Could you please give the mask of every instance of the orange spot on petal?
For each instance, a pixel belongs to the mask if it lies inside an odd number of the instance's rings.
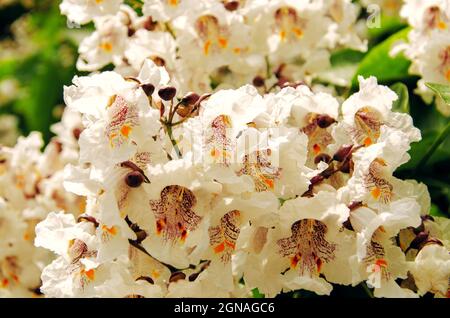
[[[222,48],[226,48],[228,44],[228,40],[224,38],[218,38],[218,42],[220,47]]]
[[[368,137],[364,139],[364,146],[368,147],[368,146],[372,145],[373,142],[371,138],[369,137]]]
[[[209,40],[205,42],[203,47],[203,51],[205,55],[208,55],[209,53],[210,48],[211,44],[211,41]]]
[[[120,131],[123,136],[128,137],[130,133],[132,130],[133,129],[129,126],[127,125],[123,125],[125,126],[122,126]]]
[[[381,194],[381,190],[377,187],[376,187],[372,190],[370,191],[372,192],[370,192],[372,196],[374,199],[378,199],[379,198]]]
[[[225,248],[225,245],[223,241],[222,243],[218,245],[215,247],[214,248],[214,252],[217,254],[223,252]]]
[[[313,145],[313,150],[316,155],[320,153],[321,149],[320,145],[316,144]]]
[[[95,278],[95,273],[94,269],[91,269],[87,271],[86,270],[85,274],[90,280],[94,280]]]

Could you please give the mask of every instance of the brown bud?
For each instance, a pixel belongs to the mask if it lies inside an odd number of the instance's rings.
[[[238,9],[239,5],[239,1],[228,1],[224,3],[224,6],[226,10],[230,11],[234,11]]]
[[[92,216],[85,214],[80,214],[82,215],[78,216],[77,222],[83,222],[81,221],[89,222],[93,223],[95,227],[97,227],[99,226],[99,222]]]
[[[182,272],[176,272],[172,273],[172,274],[169,279],[169,282],[175,282],[179,280],[187,278],[186,277],[186,275]]]
[[[176,93],[176,88],[171,86],[166,86],[159,89],[158,94],[162,100],[169,101],[170,101],[175,97]]]
[[[157,24],[157,23],[153,21],[152,17],[148,17],[148,18],[144,23],[143,27],[147,30],[149,31],[153,31],[155,28]]]
[[[179,116],[184,118],[185,117],[189,115],[192,112],[193,106],[184,106],[182,105],[178,107],[176,111]]]
[[[263,87],[265,85],[265,81],[263,77],[258,75],[259,76],[257,76],[253,78],[253,82],[252,82],[255,87]]]
[[[327,115],[319,115],[316,120],[317,124],[320,128],[326,128],[328,127],[332,124],[336,122],[335,119]]]
[[[187,106],[192,105],[194,105],[200,98],[201,97],[197,94],[193,92],[190,92],[183,97],[181,101],[182,104]]]
[[[340,162],[341,162],[349,156],[352,150],[353,146],[354,145],[344,145],[334,154],[333,159],[334,160]]]
[[[134,35],[136,31],[134,28],[129,27],[128,30],[128,36],[130,37]]]
[[[136,241],[138,243],[140,243],[148,236],[146,231],[144,230],[140,230],[135,233],[137,238]]]
[[[319,175],[314,176],[310,181],[311,185],[313,186],[321,182],[325,179],[322,175],[319,174]]]
[[[135,188],[140,186],[144,181],[144,176],[138,171],[131,171],[133,172],[129,172],[125,177],[125,183],[130,187]]]
[[[416,236],[412,241],[410,244],[409,248],[418,249],[420,249],[423,244],[428,240],[429,234],[428,232],[421,232],[416,235]]]
[[[351,211],[355,210],[363,205],[361,201],[355,201],[351,203],[349,204],[351,205],[348,205],[349,210]]]
[[[153,279],[151,277],[145,276],[141,276],[137,278],[136,281],[141,280],[143,280],[153,285],[154,283]]]
[[[82,129],[77,127],[75,128],[74,128],[72,132],[73,136],[76,140],[79,140],[79,138],[82,132]]]
[[[329,155],[325,153],[322,153],[318,155],[314,158],[314,163],[317,164],[321,162],[330,163],[332,159]]]
[[[143,84],[141,87],[146,95],[149,97],[152,96],[153,93],[155,89],[154,85],[150,83],[146,84]]]
[[[339,171],[341,171],[343,173],[350,173],[352,165],[352,161],[347,159],[343,163],[340,167]]]
[[[350,219],[348,219],[344,222],[343,223],[343,227],[351,231],[354,231],[353,227],[350,221]]]
[[[191,283],[192,282],[196,280],[196,279],[199,275],[199,273],[194,273],[192,274],[188,277],[188,279]]]

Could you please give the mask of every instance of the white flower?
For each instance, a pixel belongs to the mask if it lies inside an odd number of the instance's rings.
[[[448,293],[448,279],[450,275],[450,256],[447,248],[436,244],[430,244],[424,246],[417,255],[414,261],[409,265],[411,273],[413,274],[415,283],[418,289],[419,294],[422,295],[429,291],[435,294],[445,297]]]
[[[123,0],[64,0],[60,5],[60,10],[63,15],[67,15],[68,19],[72,22],[81,24],[85,24],[89,22],[94,18],[99,16],[103,16],[109,14],[113,14],[117,12]]]

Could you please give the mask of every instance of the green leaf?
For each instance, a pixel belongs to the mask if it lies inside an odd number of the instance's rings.
[[[348,49],[343,49],[333,53],[330,58],[331,67],[323,71],[318,74],[318,81],[338,86],[349,87],[352,79],[358,67],[359,63],[364,57],[364,53],[359,51]]]
[[[380,17],[380,27],[368,27],[368,34],[370,39],[377,39],[387,34],[392,34],[405,27],[406,25],[404,21],[402,21],[398,15],[388,15],[382,13]]]
[[[419,162],[416,168],[416,172],[422,169],[428,161],[433,155],[439,147],[446,139],[450,134],[450,121],[447,125],[441,132],[434,140],[433,142],[426,151],[422,158]]]
[[[432,204],[430,208],[430,215],[440,217],[447,217],[447,215],[441,211],[437,205],[436,204]]]
[[[265,298],[265,295],[261,293],[260,293],[258,288],[254,288],[252,291],[252,297],[255,298]]]
[[[392,85],[389,87],[397,94],[398,98],[394,103],[393,106],[393,111],[404,113],[409,113],[409,95],[407,86],[404,84],[399,82]]]
[[[352,80],[352,88],[355,89],[358,87],[357,75],[361,75],[365,77],[373,76],[377,77],[379,83],[391,83],[397,81],[402,81],[410,76],[408,72],[411,62],[402,55],[400,54],[392,58],[389,53],[394,43],[400,40],[406,40],[409,32],[411,28],[405,28],[391,36],[387,39],[370,50],[361,62]]]
[[[444,102],[450,105],[450,86],[436,83],[426,83],[426,86],[432,90],[439,96],[444,100]]]

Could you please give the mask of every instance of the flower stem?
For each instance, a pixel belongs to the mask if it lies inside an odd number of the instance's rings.
[[[367,285],[366,282],[362,282],[361,285],[363,288],[365,292],[370,298],[374,298],[374,296],[372,292]]]
[[[450,121],[445,128],[443,130],[437,137],[432,144],[428,149],[425,154],[419,162],[416,167],[416,173],[422,169],[437,149],[447,137],[450,133]]]
[[[181,159],[182,157],[181,151],[180,150],[173,136],[172,126],[169,124],[167,124],[166,127],[167,133],[176,153],[178,158]]]

